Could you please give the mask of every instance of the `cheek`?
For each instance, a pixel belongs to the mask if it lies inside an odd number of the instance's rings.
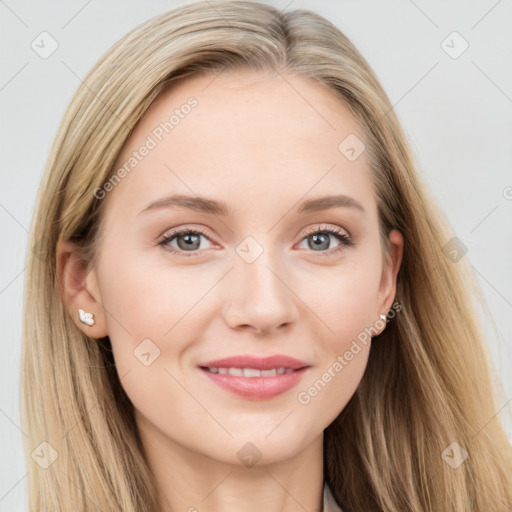
[[[313,376],[301,386],[297,395],[297,401],[313,414],[318,415],[327,426],[346,405],[356,390],[365,372],[371,345],[372,326],[376,319],[373,316],[379,281],[378,277],[379,262],[374,259],[362,257],[355,262],[350,261],[335,270],[331,268],[322,275],[317,273],[314,280],[315,286],[304,301],[318,318],[320,325],[316,335],[321,355],[321,364]]]
[[[310,276],[315,286],[307,287],[305,281],[301,297],[307,306],[318,317],[321,327],[322,336],[326,345],[325,349],[336,350],[343,350],[347,344],[365,329],[370,327],[375,320],[374,315],[374,309],[377,298],[379,281],[376,270],[369,265],[365,265],[363,260],[359,260],[355,265],[350,262],[337,268],[323,269],[314,276]]]
[[[180,268],[172,269],[159,265],[148,264],[145,259],[135,255],[121,260],[105,258],[101,274],[101,293],[109,332],[113,338],[131,339],[133,343],[138,343],[147,337],[157,340],[167,339],[172,336],[173,330],[201,298],[210,285],[209,280],[203,280],[194,272]]]
[[[213,286],[217,277],[210,275],[203,275],[192,268],[178,267],[174,269],[160,265],[151,265],[142,259],[135,257],[121,259],[105,258],[102,262],[100,276],[102,301],[106,314],[107,325],[117,370],[120,377],[130,374],[122,384],[127,386],[126,390],[132,400],[149,400],[145,394],[150,389],[164,389],[172,378],[165,370],[174,371],[172,367],[180,364],[182,355],[186,350],[191,340],[199,339],[201,335],[201,322],[198,320],[205,295]]]

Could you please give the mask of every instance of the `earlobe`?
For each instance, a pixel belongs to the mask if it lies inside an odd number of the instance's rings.
[[[101,296],[94,269],[87,272],[87,266],[81,255],[80,249],[70,241],[59,240],[56,251],[57,271],[57,276],[61,298],[63,303],[77,327],[90,337],[97,338],[102,338],[108,335],[104,310],[101,301]]]

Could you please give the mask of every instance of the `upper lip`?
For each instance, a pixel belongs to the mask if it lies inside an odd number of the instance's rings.
[[[216,360],[209,361],[199,364],[200,367],[221,368],[250,368],[262,370],[268,370],[282,367],[288,369],[292,369],[296,370],[305,367],[309,366],[308,363],[289,356],[279,354],[263,358],[247,355],[239,355]]]

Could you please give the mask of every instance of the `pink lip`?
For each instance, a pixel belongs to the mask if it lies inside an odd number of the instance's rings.
[[[278,355],[262,358],[246,355],[241,355],[200,363],[198,366],[202,367],[251,368],[262,370],[267,370],[280,367],[289,368],[296,370],[310,365],[306,362],[284,355]]]
[[[198,364],[200,370],[208,376],[218,386],[244,398],[256,400],[266,400],[283,393],[298,384],[309,366],[306,362],[283,355],[279,355],[263,358],[241,355]],[[267,370],[281,367],[294,370],[293,372],[280,375],[264,377],[253,377],[235,376],[227,374],[214,374],[205,367],[222,368],[250,368],[262,370]]]

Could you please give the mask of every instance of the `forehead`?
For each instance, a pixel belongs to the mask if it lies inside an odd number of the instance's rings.
[[[180,80],[156,99],[139,122],[118,156],[114,169],[126,168],[129,172],[107,197],[128,211],[140,210],[144,205],[167,192],[215,196],[242,206],[266,197],[294,203],[310,190],[316,195],[340,188],[339,193],[352,193],[360,202],[369,201],[372,193],[365,153],[351,162],[340,149],[340,144],[349,137],[357,137],[362,143],[364,136],[350,110],[332,90],[310,78],[284,74],[224,71]]]

